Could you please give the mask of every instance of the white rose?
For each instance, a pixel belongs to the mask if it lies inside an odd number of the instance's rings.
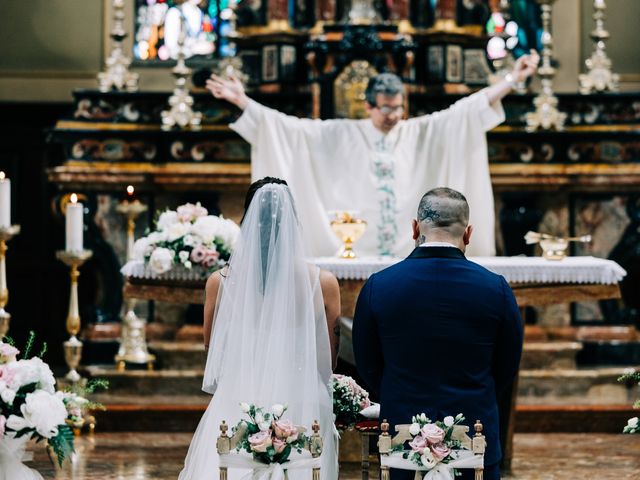
[[[167,272],[172,268],[174,255],[173,251],[166,248],[159,247],[153,251],[149,260],[149,265],[153,272],[157,274],[161,274]]]
[[[271,411],[276,417],[280,417],[284,412],[284,406],[281,404],[275,404],[271,407]]]
[[[196,239],[193,235],[189,234],[186,234],[183,239],[183,244],[186,246],[192,246],[192,247],[196,245]]]
[[[134,244],[132,253],[133,259],[138,260],[142,260],[151,253],[152,247],[148,237],[143,237],[137,240],[136,240]]]
[[[427,418],[425,414],[423,412],[420,416],[420,420],[423,422],[427,422]]]
[[[166,229],[167,235],[167,240],[171,242],[175,241],[184,236],[188,233],[189,227],[184,223],[175,223],[171,225]]]
[[[157,224],[157,230],[166,230],[172,225],[178,222],[177,212],[172,210],[168,210],[163,212],[158,219]]]
[[[184,264],[184,263],[188,261],[190,254],[188,251],[183,251],[185,250],[178,252],[178,255],[180,262]]]
[[[12,380],[8,386],[12,389],[16,391],[21,387],[29,384],[36,383],[38,389],[44,390],[51,393],[55,393],[55,377],[47,364],[37,357],[26,360],[20,360],[11,364],[10,369],[13,376]]]
[[[266,431],[271,427],[271,423],[266,421],[258,423],[258,426],[261,431]]]
[[[5,386],[4,388],[0,387],[0,398],[4,402],[9,405],[12,405],[16,395],[16,391],[10,388]]]
[[[265,420],[262,414],[263,413],[257,413],[255,416],[255,420],[257,424],[259,424],[263,422]]]
[[[412,423],[411,427],[410,425],[409,433],[414,436],[418,435],[420,431],[421,428],[419,424],[417,423]]]
[[[37,390],[34,392],[26,395],[25,402],[21,407],[22,418],[12,414],[7,421],[7,426],[12,429],[17,431],[23,428],[34,428],[38,434],[45,438],[51,438],[57,435],[58,431],[58,426],[64,424],[67,416],[67,410],[62,400],[54,394],[41,390]]]
[[[446,416],[443,420],[444,425],[447,427],[451,427],[454,423],[454,418],[451,416]]]
[[[433,456],[432,452],[427,448],[420,457],[423,465],[430,468],[436,466],[437,462]]]
[[[633,417],[628,420],[627,426],[630,428],[634,428],[638,427],[639,423],[640,422],[639,417]]]
[[[151,233],[146,237],[148,240],[150,244],[156,244],[167,240],[168,236],[166,232],[160,232],[156,231]]]
[[[250,410],[250,406],[248,403],[242,402],[241,401],[240,406],[241,410],[245,413],[248,413]]]
[[[212,216],[204,216],[199,218],[190,226],[190,232],[201,239],[202,243],[207,244],[212,243],[221,230],[221,221],[218,217]]]
[[[190,269],[192,268],[192,262],[188,260],[183,264],[185,268]]]

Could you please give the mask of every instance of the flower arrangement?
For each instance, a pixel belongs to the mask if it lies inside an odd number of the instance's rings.
[[[208,215],[208,211],[198,203],[194,204],[188,203],[180,206],[175,210],[166,210],[159,214],[155,224],[156,230],[141,238],[136,241],[133,248],[133,258],[139,260],[144,260],[155,274],[162,274],[179,265],[187,269],[191,269],[196,266],[212,271],[224,266],[228,260],[240,231],[239,226],[234,222],[221,216]]]
[[[267,464],[277,463],[281,464],[287,462],[292,451],[299,453],[309,444],[309,439],[304,433],[305,429],[295,425],[288,420],[282,418],[287,409],[286,405],[274,404],[269,412],[252,404],[241,403],[241,409],[248,416],[250,420],[243,420],[233,428],[234,433],[243,428],[244,433],[236,447],[237,452],[243,450],[251,454],[255,460]]]
[[[97,406],[78,394],[70,391],[62,392],[55,392],[55,378],[50,368],[42,359],[47,349],[46,342],[37,356],[31,356],[36,336],[31,331],[21,359],[17,359],[20,352],[8,337],[0,342],[0,441],[13,441],[33,439],[40,441],[45,440],[55,454],[60,465],[73,451],[73,433],[71,428],[88,408],[93,408]],[[92,391],[96,388],[107,386],[105,381],[96,381],[89,384],[85,390]]]
[[[640,420],[638,416],[629,419],[626,426],[623,429],[623,433],[630,434],[640,434]],[[629,382],[636,383],[640,386],[640,372],[633,370],[626,373],[619,378],[618,381],[623,382]],[[640,408],[640,400],[637,400],[632,407],[636,408]]]
[[[403,458],[408,459],[421,467],[433,468],[439,463],[449,463],[453,458],[452,453],[457,450],[465,449],[461,440],[454,433],[454,427],[465,420],[464,415],[448,416],[441,421],[433,422],[423,413],[413,417],[409,432],[413,439],[409,443],[410,451],[404,451],[404,445],[399,445],[395,449],[403,452]]]
[[[331,385],[333,393],[333,410],[336,417],[336,424],[349,427],[356,423],[359,417],[361,411],[371,405],[368,392],[358,385],[352,377],[338,374],[333,374],[331,381]]]

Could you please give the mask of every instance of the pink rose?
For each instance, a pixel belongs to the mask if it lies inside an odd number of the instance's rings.
[[[178,219],[183,222],[189,222],[193,221],[202,216],[206,216],[208,213],[207,209],[203,207],[199,204],[194,205],[190,203],[177,207],[177,213]]]
[[[250,444],[253,451],[258,452],[265,452],[272,445],[271,430],[261,431],[249,436],[248,440]]]
[[[207,250],[204,247],[200,246],[196,246],[191,252],[190,258],[193,263],[199,264],[205,259]]]
[[[18,349],[6,343],[0,342],[0,363],[7,363],[16,360],[17,355],[20,353]]]
[[[209,268],[213,267],[217,264],[219,257],[220,253],[214,250],[208,250],[206,253],[204,260],[202,261],[202,265],[207,268]]]
[[[434,445],[432,444],[430,448],[434,458],[438,461],[441,461],[447,457],[452,450],[443,443],[439,443]]]
[[[424,438],[431,444],[437,444],[443,441],[445,433],[443,429],[434,424],[425,424],[422,428],[421,433]]]
[[[15,377],[15,372],[7,365],[0,365],[0,380],[4,381],[7,385],[11,384],[13,381]]]
[[[273,423],[275,434],[278,438],[286,440],[288,444],[289,443],[298,439],[298,430],[296,426],[289,420],[278,420]]]
[[[275,450],[275,453],[278,454],[282,452],[286,446],[286,443],[282,440],[276,437],[277,438],[273,438],[272,443],[273,446]]]
[[[5,432],[6,418],[2,415],[0,415],[0,438]]]
[[[413,438],[413,439],[409,444],[409,445],[414,453],[415,452],[422,454],[423,451],[427,448],[428,448],[428,443],[426,439],[419,435]]]

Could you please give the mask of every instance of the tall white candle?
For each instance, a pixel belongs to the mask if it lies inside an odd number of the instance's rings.
[[[6,177],[4,172],[0,172],[0,227],[9,227],[11,224],[11,187],[10,180]]]
[[[605,1],[603,0],[594,0],[594,7],[599,8],[604,8],[605,6]]]
[[[83,204],[79,202],[76,194],[75,193],[71,195],[71,202],[67,204],[66,211],[66,251],[71,252],[83,251]]]

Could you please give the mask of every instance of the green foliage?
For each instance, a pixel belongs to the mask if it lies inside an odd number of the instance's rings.
[[[15,342],[12,337],[6,336],[5,335],[2,339],[2,342],[7,344],[13,347],[15,347]]]
[[[31,358],[31,351],[33,348],[35,341],[35,332],[30,330],[29,335],[24,350],[23,348],[22,357],[23,359],[27,359]]]
[[[63,461],[74,452],[74,435],[72,430],[66,425],[61,425],[56,436],[48,440],[48,442],[56,455],[59,465],[62,466]]]

